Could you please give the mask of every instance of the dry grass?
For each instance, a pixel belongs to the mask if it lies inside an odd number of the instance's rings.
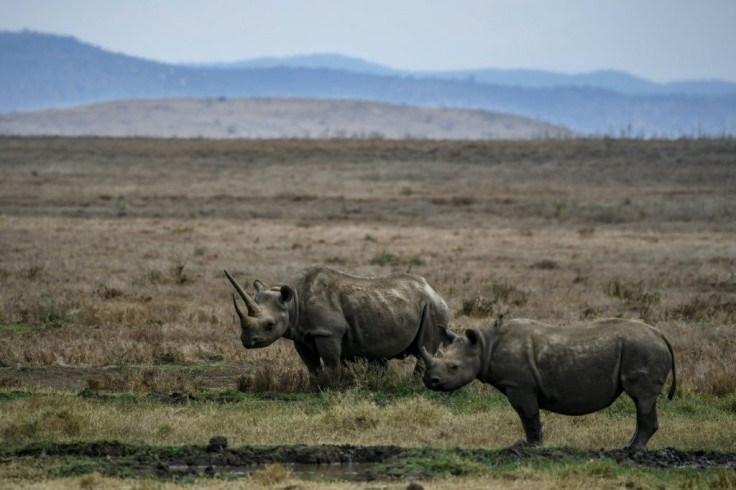
[[[327,490],[346,489],[350,490],[371,489],[400,490],[426,488],[441,490],[532,489],[536,490],[575,489],[619,489],[623,487],[632,487],[644,489],[664,488],[662,484],[656,477],[649,477],[645,482],[639,481],[635,484],[630,477],[611,475],[605,472],[609,469],[591,461],[583,467],[572,470],[561,477],[557,474],[542,475],[529,469],[525,468],[499,476],[453,478],[411,482],[343,482],[306,481],[298,479],[287,479],[275,485],[265,484],[249,479],[245,485],[242,481],[203,480],[196,483],[196,488],[211,490],[225,490],[249,488],[290,488],[308,490]],[[168,482],[142,483],[136,480],[105,477],[97,474],[73,478],[55,479],[39,483],[21,483],[11,482],[5,487],[11,490],[31,489],[44,490],[58,490],[86,488],[102,488],[116,490],[167,490],[192,488],[192,484]],[[718,472],[709,472],[698,478],[684,477],[677,481],[681,486],[696,488],[729,488],[734,484],[732,474],[725,470]],[[409,487],[412,483],[418,486]]]
[[[302,267],[321,263],[358,274],[373,275],[408,269],[424,276],[449,301],[455,330],[478,325],[499,313],[571,326],[608,315],[642,318],[666,332],[676,349],[681,386],[696,393],[726,395],[736,388],[736,200],[732,199],[736,181],[734,141],[575,141],[508,143],[349,141],[194,141],[1,138],[0,155],[0,365],[14,366],[151,364],[223,360],[253,366],[253,375],[242,379],[243,390],[302,389],[306,373],[288,341],[255,352],[242,349],[222,269],[227,268],[248,283],[257,277],[272,285]],[[274,381],[274,365],[286,373]]]
[[[3,411],[14,416],[0,419],[0,438],[10,446],[39,441],[116,440],[129,443],[205,445],[213,434],[225,434],[230,446],[253,445],[310,444],[396,445],[404,447],[493,448],[508,447],[524,437],[519,419],[500,394],[491,394],[478,386],[470,388],[462,401],[431,399],[422,396],[402,397],[391,400],[374,400],[357,391],[328,392],[324,399],[308,398],[276,401],[265,399],[244,399],[236,403],[191,402],[179,405],[166,405],[148,399],[108,401],[61,394],[38,393],[26,398],[3,401]],[[659,404],[661,429],[649,443],[650,449],[673,447],[684,450],[705,449],[735,451],[736,420],[733,399],[730,408],[723,402],[707,402],[685,395],[682,400],[671,402],[663,400]],[[545,443],[550,446],[570,446],[583,449],[620,448],[628,441],[635,427],[635,416],[632,402],[622,399],[609,410],[580,417],[570,417],[545,413]],[[478,405],[482,400],[492,403],[486,407]]]

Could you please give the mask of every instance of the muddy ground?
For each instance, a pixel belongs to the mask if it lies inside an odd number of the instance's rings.
[[[585,451],[569,448],[537,448],[511,447],[498,450],[472,449],[403,448],[395,446],[307,445],[228,448],[226,437],[213,437],[207,446],[187,446],[165,447],[137,446],[113,442],[99,442],[56,444],[34,444],[4,453],[0,461],[7,462],[12,458],[28,457],[65,463],[65,476],[95,472],[110,476],[129,476],[174,479],[196,476],[244,476],[274,463],[284,464],[296,476],[304,478],[320,478],[362,481],[419,479],[453,475],[460,476],[467,472],[468,462],[492,469],[504,465],[519,465],[537,463],[571,463],[595,460],[610,460],[624,466],[636,466],[655,469],[692,468],[696,469],[717,468],[736,469],[736,454],[704,451],[683,451],[670,448],[642,453],[632,453],[622,450]]]

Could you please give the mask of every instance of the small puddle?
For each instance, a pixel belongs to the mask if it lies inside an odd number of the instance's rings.
[[[349,480],[357,478],[360,473],[368,469],[374,463],[342,463],[320,464],[286,463],[278,463],[286,467],[292,476],[304,479],[320,478],[345,479]],[[239,466],[215,465],[188,465],[175,464],[167,466],[170,472],[179,474],[246,476],[267,468],[271,464],[259,464]]]

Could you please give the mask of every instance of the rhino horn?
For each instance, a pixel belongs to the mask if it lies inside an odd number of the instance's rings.
[[[238,304],[234,292],[232,296],[233,298],[233,303],[236,311],[238,315],[242,322],[246,323],[247,322],[246,317],[240,308]]]
[[[227,270],[224,270],[225,273],[228,279],[234,287],[245,303],[247,307],[248,311],[248,315],[255,317],[261,316],[261,308],[244,290],[235,279],[231,276]],[[238,314],[242,316],[242,312],[238,308],[236,302],[236,309],[238,309]]]
[[[425,346],[420,347],[420,353],[422,358],[426,365],[426,366],[430,366],[433,361]]]

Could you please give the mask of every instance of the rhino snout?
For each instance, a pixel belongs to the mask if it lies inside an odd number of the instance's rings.
[[[432,375],[431,373],[427,373],[423,380],[426,387],[430,389],[438,389],[441,383],[441,381],[440,377],[436,375]]]
[[[256,348],[261,347],[268,343],[266,341],[263,337],[256,335],[246,338],[242,338],[243,345],[247,348]]]

